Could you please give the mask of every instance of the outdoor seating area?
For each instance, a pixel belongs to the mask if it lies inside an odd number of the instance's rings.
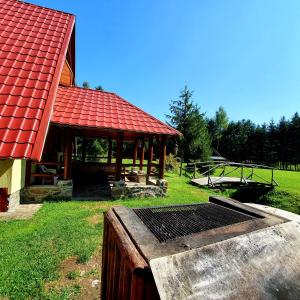
[[[119,195],[120,187],[126,187],[128,189],[140,187],[145,190],[144,186],[160,186],[161,182],[156,180],[162,180],[164,176],[166,148],[166,136],[145,134],[139,133],[135,134],[124,132],[94,130],[92,137],[88,135],[92,132],[83,128],[79,129],[70,127],[66,128],[55,124],[51,124],[49,130],[41,160],[40,162],[30,161],[27,164],[25,193],[27,200],[30,199],[36,203],[37,199],[32,199],[33,195],[29,192],[33,190],[35,194],[39,194],[39,202],[42,199],[41,194],[44,194],[45,198],[49,196],[47,192],[47,185],[51,196],[52,194],[50,186],[65,185],[66,182],[74,188],[75,194],[69,189],[67,194],[57,194],[57,197],[61,196],[69,198],[73,197],[94,198],[110,197],[107,191],[109,188],[114,196]],[[107,156],[98,156],[92,157],[87,155],[84,141],[87,139],[94,139],[99,137],[107,146]],[[131,149],[125,158],[123,156],[125,145]],[[115,186],[119,193],[114,192]],[[42,188],[40,194],[36,191]],[[80,146],[78,140],[82,141]],[[163,194],[159,191],[159,195]]]

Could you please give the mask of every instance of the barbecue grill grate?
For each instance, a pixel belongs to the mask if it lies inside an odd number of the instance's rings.
[[[202,204],[184,205],[146,208],[138,209],[133,209],[133,210],[141,220],[160,242],[164,242],[168,240],[216,228],[254,219],[257,218],[247,214],[238,212],[228,208],[211,203],[204,203]]]

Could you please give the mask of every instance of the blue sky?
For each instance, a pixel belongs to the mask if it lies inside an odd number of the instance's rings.
[[[210,118],[221,104],[233,120],[248,118],[259,124],[272,118],[277,120],[283,115],[289,117],[295,112],[300,110],[300,0],[212,0],[190,0],[186,1],[172,0],[97,0],[92,1],[48,0],[29,0],[33,3],[73,13],[76,15],[76,74],[78,85],[87,79],[93,87],[100,84],[108,91],[113,91],[157,117],[163,120],[168,112],[170,99],[175,99],[186,84],[194,93],[194,100]]]

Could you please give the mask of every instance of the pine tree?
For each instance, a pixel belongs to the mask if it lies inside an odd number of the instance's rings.
[[[104,91],[103,87],[100,85],[99,85],[95,87],[95,90]]]
[[[206,120],[204,118],[204,114],[201,113],[199,107],[193,103],[192,98],[193,92],[189,90],[186,85],[184,89],[180,94],[179,99],[171,101],[170,108],[171,114],[166,116],[169,120],[171,125],[183,134],[183,137],[178,141],[179,151],[182,158],[186,161],[190,159],[198,159],[207,160],[211,154],[211,141],[207,126]]]
[[[220,141],[224,133],[228,127],[229,120],[226,112],[222,106],[220,106],[218,110],[217,112],[216,110],[215,116],[210,122],[210,132],[212,136],[212,142],[217,151],[219,151],[219,147]]]
[[[82,84],[82,87],[85,88],[90,88],[90,85],[88,81],[84,81]]]

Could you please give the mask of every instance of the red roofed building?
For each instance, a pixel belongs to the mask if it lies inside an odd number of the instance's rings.
[[[18,202],[24,185],[31,186],[38,183],[54,185],[61,179],[68,180],[74,177],[90,176],[94,173],[110,174],[116,181],[128,176],[128,167],[137,167],[138,155],[140,175],[149,179],[156,168],[159,179],[163,177],[166,138],[180,133],[113,93],[75,87],[75,17],[70,14],[14,0],[0,0],[0,191],[0,209]],[[85,147],[89,138],[100,138],[106,140],[108,149],[106,161],[98,159],[92,161],[87,155]],[[132,143],[133,164],[123,164],[124,143],[128,144]],[[144,151],[146,145],[148,149],[148,165],[144,166]],[[158,163],[153,163],[153,154],[156,149],[160,159]],[[148,168],[146,173],[141,172],[144,167]],[[80,141],[80,151],[77,150]]]

